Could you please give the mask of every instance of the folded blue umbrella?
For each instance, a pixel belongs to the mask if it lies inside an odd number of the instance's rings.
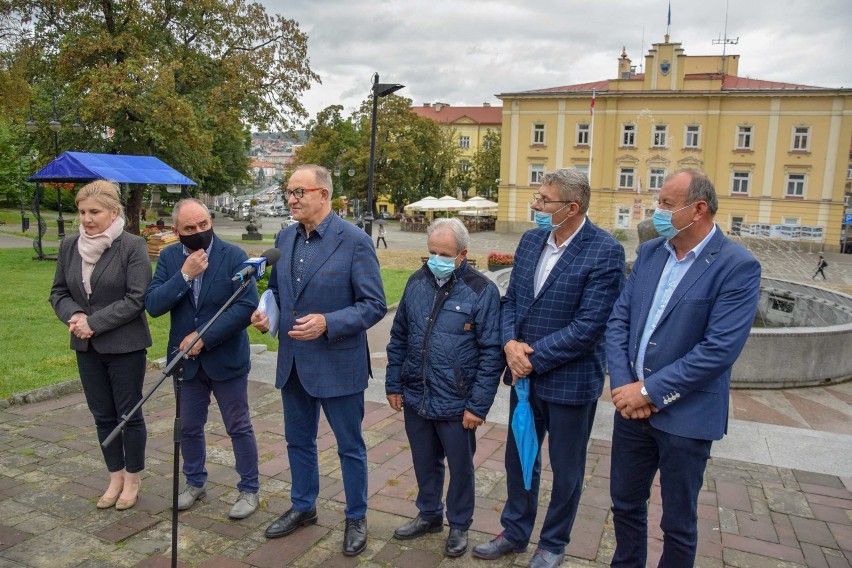
[[[538,452],[538,442],[532,410],[529,402],[530,386],[530,381],[528,377],[520,377],[514,387],[518,399],[518,403],[514,411],[511,424],[522,469],[525,488],[528,492],[531,488],[532,477]]]

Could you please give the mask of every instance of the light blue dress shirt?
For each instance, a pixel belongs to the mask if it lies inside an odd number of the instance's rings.
[[[664,246],[670,254],[658,283],[651,308],[641,338],[635,364],[636,373],[640,381],[645,379],[644,359],[650,338],[657,326],[666,307],[678,285],[714,234],[717,229],[715,224],[706,237],[680,260],[677,259],[676,251],[669,241],[664,242]]]

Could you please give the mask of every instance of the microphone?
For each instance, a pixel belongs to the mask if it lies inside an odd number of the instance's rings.
[[[262,256],[249,258],[243,263],[241,269],[232,277],[232,281],[243,281],[249,277],[260,278],[264,275],[267,265],[273,265],[281,258],[281,252],[275,248],[271,248],[264,252]]]

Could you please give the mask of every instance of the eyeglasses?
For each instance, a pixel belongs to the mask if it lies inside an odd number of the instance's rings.
[[[309,192],[317,191],[328,188],[321,187],[307,188],[300,187],[292,190],[287,189],[286,188],[284,192],[287,199],[291,197],[298,199],[300,199],[304,197],[306,191]]]
[[[551,203],[561,203],[563,204],[572,203],[572,201],[562,200],[549,200],[545,198],[541,197],[540,193],[533,193],[533,199],[530,205],[545,207]]]

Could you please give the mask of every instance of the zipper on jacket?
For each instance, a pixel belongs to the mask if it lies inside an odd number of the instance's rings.
[[[425,410],[425,406],[428,392],[428,383],[427,379],[428,369],[428,358],[429,340],[438,315],[454,286],[456,279],[454,273],[451,279],[445,286],[449,283],[449,287],[442,293],[442,288],[436,288],[435,297],[433,301],[433,307],[429,317],[428,324],[424,336],[424,341],[421,350],[423,357],[422,373],[423,395],[418,413],[422,415]]]

